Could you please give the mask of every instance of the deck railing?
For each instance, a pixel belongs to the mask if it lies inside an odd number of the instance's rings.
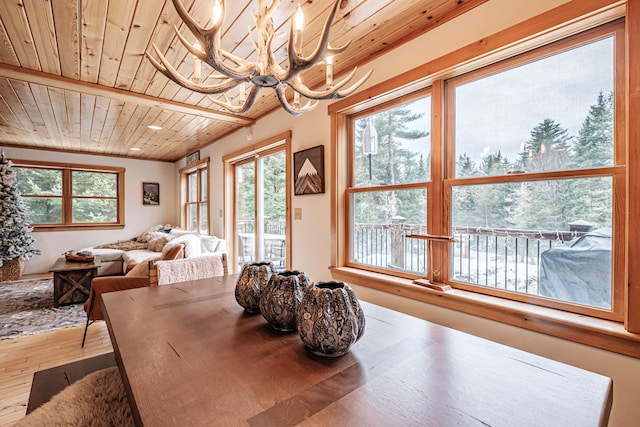
[[[541,256],[543,252],[585,234],[585,232],[569,231],[519,230],[514,229],[454,227],[454,235],[458,242],[453,246],[452,271],[451,278],[455,280],[522,293],[538,295],[540,274]]]
[[[264,233],[268,234],[285,235],[286,233],[286,224],[284,221],[270,220],[264,220]],[[255,232],[255,225],[254,221],[250,220],[245,220],[237,222],[238,233],[251,233]]]
[[[547,250],[585,234],[579,231],[555,231],[456,226],[452,231],[456,242],[450,245],[451,254],[451,276],[453,280],[529,294],[538,294],[540,271],[541,254]],[[404,223],[403,218],[394,218],[391,222],[382,224],[355,224],[350,257],[352,261],[368,265],[423,274],[427,271],[426,241],[405,237],[409,234],[426,234],[426,225]],[[285,223],[280,221],[265,221],[265,233],[284,234]],[[244,221],[239,224],[239,232],[254,232],[253,221]]]
[[[458,281],[530,294],[538,294],[541,255],[544,251],[585,234],[577,231],[556,231],[471,227],[453,227],[453,236],[457,241],[451,245],[451,278]],[[351,260],[373,266],[396,269],[425,274],[427,270],[427,255],[424,241],[405,237],[409,234],[426,234],[426,225],[405,224],[399,219],[387,224],[355,224]]]

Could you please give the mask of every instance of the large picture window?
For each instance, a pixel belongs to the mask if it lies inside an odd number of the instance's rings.
[[[510,293],[511,298],[520,299],[525,296],[542,305],[560,303],[564,309],[611,318],[622,318],[614,297],[613,263],[614,189],[624,187],[624,166],[616,167],[623,160],[614,158],[614,102],[616,71],[616,29],[610,28],[589,33],[449,81],[447,85],[448,124],[447,143],[452,148],[456,158],[447,160],[456,174],[445,182],[451,198],[451,233],[460,243],[451,250],[451,281]]]
[[[625,213],[627,209],[627,163],[625,142],[624,23],[614,22],[549,43],[518,50],[518,55],[500,55],[491,65],[483,58],[476,69],[466,64],[459,75],[453,62],[446,72],[436,72],[434,76],[409,84],[401,79],[397,89],[349,101],[340,101],[330,108],[337,131],[336,161],[346,177],[337,176],[335,278],[400,294],[504,321],[517,306],[513,323],[522,326],[522,312],[540,315],[539,307],[547,307],[546,319],[574,314],[618,322],[628,319],[630,303],[625,298]],[[428,277],[459,292],[435,297],[433,290],[417,291],[414,279]],[[430,248],[407,234],[426,234],[442,239]],[[563,337],[577,336],[574,329]]]
[[[82,165],[66,165],[38,162],[29,162],[16,160],[16,172],[18,188],[28,209],[31,222],[35,230],[87,228],[119,226],[124,225],[124,202],[122,198],[124,183],[124,169]]]

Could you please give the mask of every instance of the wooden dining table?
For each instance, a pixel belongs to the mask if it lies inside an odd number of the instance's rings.
[[[234,301],[236,275],[104,294],[102,302],[108,328],[135,422],[145,426],[543,426],[607,426],[612,400],[612,381],[604,376],[464,333],[376,305],[361,301],[366,318],[366,329],[362,337],[345,356],[334,358],[317,356],[307,351],[296,332],[284,333],[272,329],[260,314],[248,314]]]

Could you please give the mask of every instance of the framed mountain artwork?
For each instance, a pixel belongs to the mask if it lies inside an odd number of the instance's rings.
[[[324,158],[324,145],[317,146],[294,153],[294,195],[316,194],[325,193]]]

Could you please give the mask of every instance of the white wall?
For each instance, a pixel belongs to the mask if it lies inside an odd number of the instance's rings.
[[[614,401],[610,426],[640,426],[640,409],[635,401],[640,381],[640,360],[570,342],[511,326],[357,286],[356,291],[361,298],[508,345],[609,376],[614,381]],[[302,220],[294,220],[292,233],[293,267],[307,272],[314,281],[331,279],[329,270],[331,249],[330,222],[331,185],[330,166],[330,119],[327,113],[327,103],[323,101],[317,109],[294,119],[281,109],[258,121],[254,127],[254,143],[291,129],[293,152],[320,144],[325,144],[325,170],[327,194],[294,196],[291,208],[302,208]],[[361,70],[374,69],[374,74],[365,87],[374,85],[527,19],[567,2],[562,0],[491,0],[470,12],[449,22],[363,66]],[[222,234],[224,224],[218,213],[223,206],[222,192],[215,191],[223,181],[222,156],[246,146],[245,131],[240,130],[201,150],[201,155],[211,157],[212,217],[212,233]]]
[[[152,225],[169,223],[176,224],[176,216],[174,207],[177,202],[174,167],[173,163],[135,160],[122,158],[31,150],[8,147],[4,149],[7,159],[18,159],[121,167],[125,167],[125,225],[124,229],[108,230],[66,231],[48,232],[32,232],[33,237],[36,241],[35,245],[43,253],[33,257],[25,263],[25,274],[43,273],[48,271],[52,264],[68,250],[76,250],[84,247],[130,239]],[[160,186],[160,205],[142,205],[142,182],[158,182]]]

